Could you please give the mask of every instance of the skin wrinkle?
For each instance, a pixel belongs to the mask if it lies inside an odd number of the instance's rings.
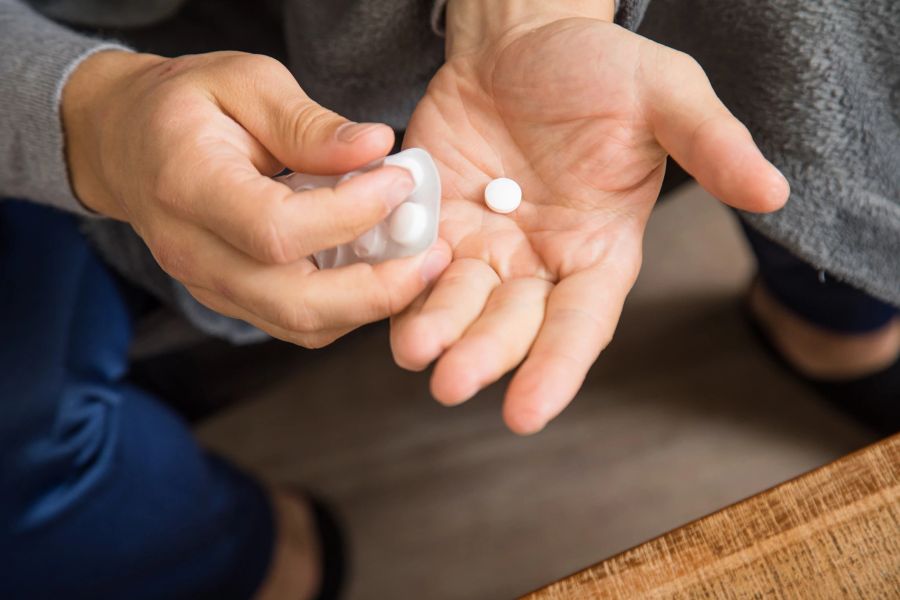
[[[248,321],[257,326],[263,326],[277,338],[306,348],[313,349],[319,348],[329,344],[336,339],[350,331],[346,329],[331,329],[319,330],[312,334],[306,334],[288,330],[268,321],[251,314],[239,306],[207,289],[199,286],[185,286],[189,293],[202,304],[207,304],[216,311],[230,317]]]
[[[432,111],[440,118],[446,129],[451,130],[450,124],[447,117],[439,107],[438,102],[432,102],[431,107]],[[467,176],[460,170],[445,160],[440,160],[440,165],[458,175],[458,180],[465,180]],[[471,164],[474,164],[466,157],[454,146],[447,145],[451,147],[456,155],[462,158]],[[483,212],[479,212],[478,216],[480,220],[479,229],[484,227],[486,215]],[[456,186],[454,182],[454,190],[458,198],[464,198],[465,196]],[[455,248],[465,242],[465,237],[452,246]],[[457,100],[461,101],[461,96],[457,92]]]
[[[575,163],[567,166],[566,171],[574,177],[586,187],[605,193],[619,190],[609,190],[598,187],[596,183],[587,179],[585,174],[575,171],[582,163]],[[564,124],[568,122],[576,122],[583,123],[595,119],[601,119],[610,116],[607,110],[568,119],[563,119],[556,121],[550,120],[549,124]],[[532,171],[537,174],[545,188],[552,189],[543,174],[544,169],[537,169],[536,159],[527,153],[529,157],[528,161]],[[495,98],[495,111],[499,114],[506,129],[512,133],[513,129],[504,112],[498,109]],[[494,62],[491,80],[492,90],[496,90],[496,66],[503,59],[502,52]],[[521,155],[526,155],[521,140],[511,133],[511,137]],[[612,134],[604,132],[615,143],[626,148],[632,147],[632,143],[616,139]],[[600,166],[598,170],[612,163],[617,157],[611,152],[605,163]],[[639,182],[638,185],[623,185],[621,189],[636,189],[644,182]],[[554,35],[559,35],[577,24],[573,23],[568,27],[562,28],[560,33],[556,31]],[[532,123],[537,125],[546,126],[547,121],[541,122],[533,121]],[[504,48],[503,52],[509,51],[509,47],[517,40],[513,41]],[[494,92],[491,97],[497,98]],[[596,145],[603,144],[599,140]],[[589,207],[593,207],[593,203],[589,203]],[[523,121],[520,117],[516,121]],[[524,36],[535,35],[531,33]],[[530,121],[524,120],[526,124]]]
[[[464,261],[472,262],[472,266],[479,271],[472,272],[467,269],[459,269],[464,272],[456,275],[450,281],[458,279],[468,283],[472,281],[475,276],[493,275],[494,281],[487,285],[488,289],[484,294],[489,298],[493,292],[502,282],[498,273],[488,264],[476,259],[460,259]],[[434,297],[429,297],[425,301],[416,318],[417,322],[426,324],[430,321],[436,321],[436,326],[446,328],[450,320],[437,318],[442,312],[455,314],[454,306],[449,307],[442,305],[436,307],[427,305]],[[469,325],[463,327],[462,331],[457,335],[453,335],[452,332],[442,331],[443,335],[435,335],[430,325],[426,330],[432,335],[432,339],[437,339],[439,348],[438,356],[468,333],[469,329],[479,318],[475,318]],[[479,316],[484,313],[485,307],[484,304],[479,311]],[[487,271],[481,270],[487,266]]]
[[[558,278],[550,273],[554,270],[548,269],[541,258],[540,262],[542,266],[539,268],[539,272],[542,277],[555,281]],[[548,183],[537,169],[533,159],[529,158],[528,163],[532,172],[538,173],[538,178],[545,189],[550,189]],[[481,130],[477,128],[475,123],[471,116],[467,110],[466,117],[468,122],[472,129],[477,132],[483,142],[487,141],[485,135]],[[510,136],[520,155],[526,156],[521,144],[521,141],[514,136]],[[594,189],[598,189],[593,183],[586,180],[583,175],[578,174],[577,178],[588,187]],[[634,212],[622,210],[618,208],[613,210],[633,217]],[[497,264],[496,259],[492,256],[485,256],[485,259],[493,265]],[[533,227],[527,226],[527,222],[524,222],[526,231],[536,231]],[[504,120],[504,124],[509,131],[510,124]],[[447,119],[445,115],[440,113],[446,124]],[[489,216],[482,213],[482,221]],[[494,110],[497,111],[498,107],[494,103]],[[570,199],[569,204],[574,204]],[[584,116],[578,120],[584,120]],[[500,113],[501,117],[505,113]],[[484,166],[480,168],[484,171]],[[655,171],[650,174],[657,173]],[[502,271],[506,270],[501,268]]]
[[[491,218],[496,215],[487,214],[484,210],[479,210],[480,226],[473,230],[472,234],[464,237],[455,244],[456,249],[466,245],[466,240],[472,236],[477,235],[479,231],[485,229],[486,219]],[[499,272],[508,271],[502,265],[504,263],[490,253],[482,255],[483,259]],[[488,170],[483,165],[472,159],[465,153],[454,147],[454,151],[468,162],[482,172],[489,179]],[[493,148],[488,142],[483,132],[478,129],[467,111],[465,114],[467,121],[471,128],[488,147]],[[438,102],[433,102],[432,107],[437,115],[449,129],[451,129],[446,115],[437,106]],[[547,268],[532,250],[531,254],[537,259],[540,264],[536,269],[536,273],[547,276]],[[462,177],[468,177],[462,171],[455,169],[441,160],[441,164]],[[461,95],[458,91],[454,99],[461,101]],[[506,215],[503,220],[513,220]],[[459,198],[466,197],[460,193]]]
[[[477,127],[474,119],[472,118],[466,103],[462,103],[462,92],[457,92],[457,98],[462,104],[464,108],[464,115],[471,130],[478,134],[482,142],[495,153],[501,165],[501,169],[505,170],[502,159],[497,152],[493,149],[493,145],[489,143],[485,133]],[[529,253],[537,260],[538,265],[534,271],[536,275],[549,280],[555,279],[541,258],[536,255],[533,250]],[[482,255],[484,260],[499,273],[507,273],[508,269],[503,266],[505,261],[501,261],[490,252]],[[481,171],[487,178],[491,178],[486,168],[478,161],[466,156],[466,160]],[[479,229],[483,229],[485,225],[485,220],[491,216],[480,210],[481,226]],[[449,128],[449,123],[446,115],[438,108],[437,113],[443,121]],[[525,156],[516,142],[514,138],[510,135],[510,139],[516,147],[519,152],[520,156]],[[458,247],[462,247],[469,236],[467,236],[459,242]],[[504,218],[514,221],[520,220],[507,214]],[[496,114],[497,109],[492,100],[491,106]],[[474,96],[483,97],[483,94],[476,94]],[[472,235],[477,235],[478,229]],[[540,182],[546,187],[544,181]],[[530,159],[526,159],[526,161],[530,163]],[[503,280],[511,278],[507,276]],[[462,175],[458,170],[456,173]]]
[[[458,86],[454,86],[456,105],[462,107],[461,113],[465,118],[467,123],[472,131],[478,134],[481,142],[495,154],[499,161],[499,157],[484,132],[480,130],[472,119],[468,103],[463,100],[466,95]],[[487,176],[490,170],[484,166],[483,158],[480,154],[476,154],[476,160],[467,155],[465,156],[466,161]],[[440,107],[440,103],[436,100],[430,103],[448,130],[453,131],[457,126],[452,126],[449,120]],[[467,95],[479,97],[482,95],[476,92]],[[453,147],[458,153],[464,154],[460,149]],[[454,105],[451,101],[450,106]]]

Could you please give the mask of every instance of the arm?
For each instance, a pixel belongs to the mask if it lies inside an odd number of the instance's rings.
[[[98,51],[124,48],[120,46],[74,33],[40,15],[18,0],[0,0],[0,90],[0,197],[17,197],[87,214],[72,193],[64,153],[64,138],[60,116],[60,101],[63,88],[74,69],[84,60]]]
[[[307,257],[316,251],[350,241],[379,222],[412,191],[413,181],[407,171],[393,167],[376,169],[331,188],[296,192],[271,177],[286,167],[307,173],[330,174],[351,171],[385,155],[393,145],[393,132],[384,124],[354,124],[310,100],[285,66],[268,57],[237,52],[221,52],[169,58],[127,51],[67,32],[13,0],[0,0],[0,17],[3,21],[0,141],[0,195],[16,195],[77,211],[79,199],[93,213],[127,222],[141,236],[162,268],[203,304],[224,315],[247,321],[273,336],[308,347],[324,345],[359,325],[386,317],[402,309],[441,272],[449,260],[447,246],[437,243],[429,253],[376,265],[362,264],[322,271]]]
[[[393,132],[385,125],[352,123],[310,100],[285,66],[270,57],[236,52],[219,52],[170,58],[129,52],[97,52],[78,65],[63,90],[61,108],[70,176],[75,195],[94,212],[128,222],[145,242],[161,267],[200,302],[216,312],[248,322],[273,336],[305,346],[323,346],[359,325],[392,315],[416,297],[449,261],[449,251],[440,243],[421,255],[374,265],[362,264],[320,271],[309,256],[319,250],[350,242],[379,222],[410,193],[414,182],[407,171],[393,167],[378,168],[330,188],[296,191],[271,178],[285,167],[305,173],[330,174],[349,172],[385,155],[393,144]]]

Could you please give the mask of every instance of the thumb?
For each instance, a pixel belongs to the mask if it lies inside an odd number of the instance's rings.
[[[247,55],[241,70],[231,67],[230,76],[247,78],[243,85],[233,86],[232,93],[218,94],[217,99],[224,110],[261,143],[282,164],[293,170],[315,174],[335,174],[347,172],[386,155],[394,145],[393,129],[383,123],[355,123],[323,107],[307,96],[289,70],[276,60],[264,56]]]
[[[657,64],[657,76],[653,78],[649,93],[651,122],[658,141],[669,154],[709,192],[721,201],[735,208],[752,212],[769,212],[780,209],[787,201],[790,191],[789,184],[779,170],[763,156],[746,127],[734,117],[716,95],[705,73],[698,63],[687,55],[667,48],[657,54],[665,64]]]

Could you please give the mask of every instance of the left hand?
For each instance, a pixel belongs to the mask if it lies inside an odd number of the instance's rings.
[[[454,36],[451,11],[448,15],[448,60],[432,81],[409,124],[405,145],[427,148],[439,166],[443,184],[441,236],[453,248],[453,262],[434,286],[392,321],[391,343],[398,365],[419,371],[437,358],[431,388],[436,399],[450,406],[465,401],[524,361],[507,389],[503,416],[511,429],[522,434],[538,431],[573,399],[592,363],[612,338],[625,298],[640,271],[643,232],[659,192],[669,153],[713,195],[732,206],[749,211],[773,211],[784,205],[789,192],[787,181],[759,152],[746,128],[718,100],[701,68],[692,58],[596,18],[569,18],[508,28],[492,39],[465,43],[464,35]],[[502,175],[517,180],[525,193],[519,210],[507,215],[494,214],[484,205],[483,190],[489,181]]]

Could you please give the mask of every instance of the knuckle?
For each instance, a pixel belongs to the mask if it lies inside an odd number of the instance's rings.
[[[371,198],[363,200],[357,197],[342,196],[331,189],[325,193],[333,194],[331,198],[323,196],[321,200],[324,207],[329,210],[331,217],[331,227],[333,231],[344,239],[354,239],[362,235],[387,217],[390,211],[388,205],[379,198]],[[352,207],[352,210],[347,208],[342,207]]]
[[[284,303],[277,309],[275,317],[276,324],[284,329],[295,333],[311,335],[317,333],[323,328],[320,317],[311,310],[303,301],[297,302]]]
[[[148,241],[148,245],[154,258],[161,268],[171,277],[181,282],[188,282],[193,280],[194,270],[189,252],[184,252],[176,242],[164,236],[157,236]]]
[[[214,292],[219,297],[235,305],[240,304],[240,300],[234,286],[228,281],[227,276],[214,276],[211,277],[211,287]]]
[[[191,286],[185,286],[192,297],[204,306],[220,314],[227,316],[232,316],[226,310],[222,302],[211,292],[202,288]]]
[[[314,142],[320,137],[323,130],[327,129],[334,119],[334,114],[307,98],[300,98],[296,104],[285,106],[286,118],[288,125],[288,131],[293,135],[293,139],[299,140],[301,144],[310,144]]]
[[[202,65],[205,59],[202,55],[184,55],[169,58],[154,66],[151,72],[158,80],[165,81],[170,81],[194,70],[197,66]]]
[[[702,66],[693,56],[681,51],[674,51],[673,60],[678,67],[678,70],[684,74],[692,78],[707,78],[705,70]]]
[[[241,67],[249,74],[255,76],[279,76],[290,75],[288,69],[278,60],[270,56],[259,54],[243,54],[235,56],[235,59],[240,62]]]
[[[193,118],[196,113],[194,95],[190,92],[190,87],[181,82],[173,80],[161,84],[153,91],[148,103],[145,117],[147,129],[155,134],[183,131],[185,123]]]
[[[154,199],[163,206],[175,210],[182,210],[187,204],[184,197],[187,184],[183,162],[173,155],[162,162],[151,180],[150,188]]]
[[[397,313],[405,307],[405,303],[401,301],[401,288],[392,286],[379,284],[373,287],[370,291],[368,301],[369,308],[374,318],[383,318]]]
[[[263,261],[273,264],[285,264],[296,258],[292,252],[287,238],[279,225],[279,220],[273,216],[271,208],[262,214],[248,231],[250,250]]]
[[[330,333],[311,333],[297,336],[296,344],[308,349],[320,349],[329,345],[337,339],[337,335]]]

